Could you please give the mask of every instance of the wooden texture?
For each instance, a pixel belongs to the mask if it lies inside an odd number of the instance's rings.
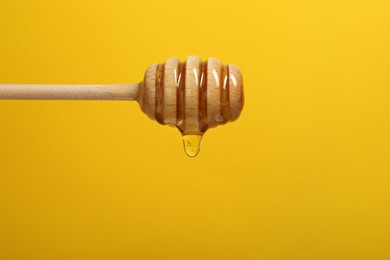
[[[55,85],[11,84],[0,84],[0,99],[27,100],[137,100],[139,89],[139,84],[128,84],[106,85]]]
[[[152,119],[164,124],[175,126],[185,135],[190,134],[201,135],[209,128],[218,126],[237,119],[243,107],[243,83],[240,70],[235,65],[223,65],[218,59],[210,58],[203,62],[196,56],[189,56],[184,63],[177,58],[168,59],[165,64],[154,64],[148,67],[145,73],[143,82],[135,84],[99,85],[18,85],[6,84],[0,85],[0,99],[49,100],[134,100],[138,101],[143,112]]]
[[[161,65],[153,64],[146,71],[140,94],[140,105],[143,111],[151,118],[156,120],[160,123],[176,126],[183,134],[194,134],[201,135],[209,128],[217,126],[238,119],[244,104],[243,91],[243,82],[241,73],[238,67],[231,65],[223,65],[218,59],[210,58],[203,62],[196,56],[189,56],[184,63],[175,58],[168,59],[165,64]]]

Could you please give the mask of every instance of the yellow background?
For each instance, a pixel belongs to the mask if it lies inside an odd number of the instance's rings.
[[[390,227],[390,1],[371,0],[220,1],[80,1],[22,1],[0,0],[0,83],[131,83],[140,81],[147,66],[174,56],[184,59],[187,55],[196,54],[203,58],[214,57],[239,66],[244,74],[246,102],[241,118],[236,122],[208,131],[204,137],[201,154],[193,160],[184,154],[179,132],[173,128],[161,126],[146,117],[135,102],[19,101],[0,101],[0,259],[390,259]]]

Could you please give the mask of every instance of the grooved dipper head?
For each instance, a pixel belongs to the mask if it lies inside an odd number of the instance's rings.
[[[144,80],[142,84],[138,100],[144,113],[161,124],[174,125],[181,131],[183,135],[202,135],[209,128],[218,126],[237,119],[242,111],[244,102],[242,74],[239,68],[233,65],[223,65],[218,59],[210,58],[203,62],[196,56],[189,56],[185,62],[181,62],[176,58],[170,58],[163,64],[153,64],[146,70]]]

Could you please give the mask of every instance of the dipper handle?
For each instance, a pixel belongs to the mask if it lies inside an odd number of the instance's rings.
[[[94,85],[63,85],[45,84],[41,85],[33,84],[0,84],[0,99],[11,100],[137,100],[140,88],[140,84],[128,84]]]

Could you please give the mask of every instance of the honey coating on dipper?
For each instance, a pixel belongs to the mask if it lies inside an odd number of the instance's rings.
[[[146,71],[139,98],[139,102],[142,109],[150,118],[155,119],[158,123],[177,127],[182,134],[184,148],[187,154],[192,157],[196,156],[199,152],[201,141],[204,134],[209,128],[215,127],[237,119],[239,116],[243,107],[243,86],[241,72],[235,65],[223,65],[218,59],[210,58],[205,61],[201,61],[197,56],[189,56],[186,61],[182,62],[175,58],[168,59],[164,64],[155,64],[150,66]]]

